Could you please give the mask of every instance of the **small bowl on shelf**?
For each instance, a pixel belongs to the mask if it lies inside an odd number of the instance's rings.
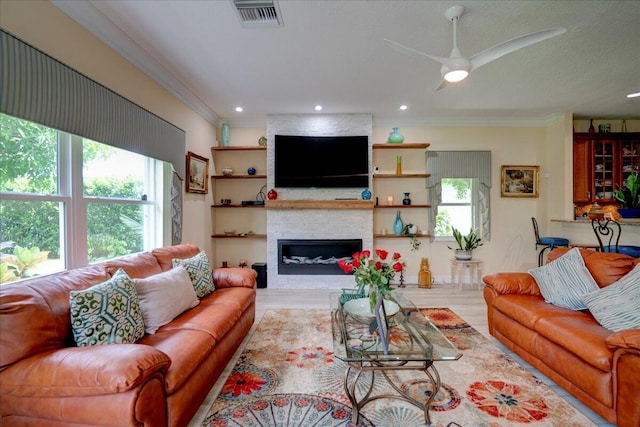
[[[225,229],[224,232],[224,234],[229,235],[233,235],[237,234],[235,229]]]

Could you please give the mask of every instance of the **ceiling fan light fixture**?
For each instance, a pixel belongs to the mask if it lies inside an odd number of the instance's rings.
[[[452,70],[445,73],[443,77],[446,81],[454,83],[454,82],[458,82],[464,80],[469,74],[470,73],[466,70],[462,69],[458,69],[456,70]]]

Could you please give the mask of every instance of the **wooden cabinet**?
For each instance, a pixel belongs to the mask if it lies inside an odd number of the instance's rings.
[[[392,227],[381,227],[376,217],[388,217],[395,216],[394,212],[399,209],[408,215],[403,215],[404,224],[411,222],[425,228],[426,215],[420,217],[425,218],[421,221],[413,220],[411,213],[420,211],[423,215],[431,206],[427,204],[427,192],[423,181],[430,175],[424,171],[426,158],[417,154],[426,151],[430,143],[409,143],[395,144],[383,143],[381,144],[373,144],[374,156],[374,164],[383,169],[373,175],[373,193],[378,202],[374,207],[374,228],[378,231],[374,232],[374,238],[407,238],[403,235],[398,236],[393,233]],[[410,205],[404,205],[398,189],[410,190],[412,202]],[[396,165],[395,160],[397,155],[404,155],[403,162],[403,174],[395,174]],[[387,200],[387,193],[393,193],[393,203],[389,204]],[[387,235],[377,232],[382,228],[387,228]],[[430,235],[420,235],[419,238],[426,238]],[[391,220],[386,222],[392,224]]]
[[[640,133],[603,133],[601,134],[574,134],[573,158],[574,178],[573,188],[574,203],[614,203],[613,194],[615,189],[623,187],[629,175],[640,168]]]

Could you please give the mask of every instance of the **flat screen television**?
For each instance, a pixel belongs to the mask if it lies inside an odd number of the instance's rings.
[[[369,186],[369,149],[367,136],[309,136],[275,135],[275,160],[274,169],[275,187],[312,188],[365,188]]]

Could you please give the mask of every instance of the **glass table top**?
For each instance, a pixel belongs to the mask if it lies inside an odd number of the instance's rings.
[[[409,362],[413,361],[420,362],[458,360],[462,355],[435,325],[420,312],[418,308],[398,291],[394,291],[386,298],[398,305],[391,304],[392,310],[387,313],[389,330],[388,351],[385,355],[374,314],[370,313],[368,297],[358,303],[351,303],[352,299],[346,299],[343,292],[331,292],[330,298],[334,355],[345,362]],[[397,307],[397,313],[392,313]]]

